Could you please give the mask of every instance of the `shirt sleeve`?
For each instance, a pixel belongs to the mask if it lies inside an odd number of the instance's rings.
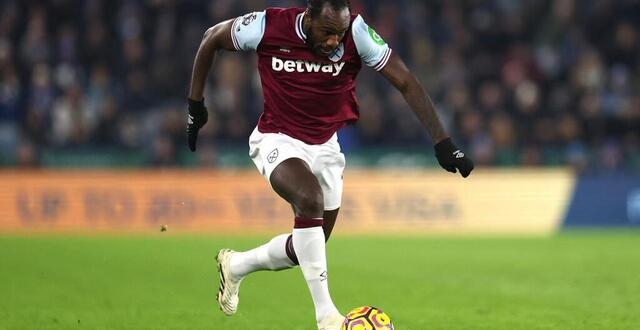
[[[233,22],[231,33],[233,44],[236,50],[241,51],[256,50],[262,39],[265,30],[266,16],[266,11],[254,12],[236,18]]]
[[[358,53],[365,64],[370,67],[378,71],[382,70],[387,64],[392,52],[391,48],[388,45],[375,31],[365,23],[363,18],[359,15],[358,15],[352,24],[352,34]]]

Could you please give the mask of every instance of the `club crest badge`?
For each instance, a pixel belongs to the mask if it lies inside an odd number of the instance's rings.
[[[279,153],[277,148],[272,151],[272,152],[268,154],[267,159],[267,160],[269,163],[273,163],[277,160]]]
[[[334,52],[330,55],[329,54],[329,59],[334,62],[337,62],[341,60],[344,54],[344,44],[342,43],[341,42]]]

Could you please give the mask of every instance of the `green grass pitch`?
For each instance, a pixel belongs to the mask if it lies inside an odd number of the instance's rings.
[[[640,329],[640,230],[602,231],[565,232],[548,238],[496,238],[337,236],[328,244],[330,283],[333,298],[341,311],[367,304],[378,306],[389,313],[398,330],[464,329],[510,330],[553,329]],[[243,282],[239,311],[234,317],[225,317],[217,308],[215,297],[218,280],[213,261],[217,250],[224,247],[247,249],[265,241],[270,237],[229,237],[159,233],[145,236],[0,236],[0,329],[214,329],[218,330],[315,329],[312,303],[299,269],[253,274]]]

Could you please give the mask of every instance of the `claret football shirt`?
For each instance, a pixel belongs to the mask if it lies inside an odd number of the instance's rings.
[[[238,51],[256,51],[259,59],[258,67],[264,96],[264,110],[258,122],[258,130],[263,133],[283,133],[309,144],[321,144],[329,140],[334,133],[344,126],[357,120],[359,116],[358,104],[355,89],[355,80],[362,66],[362,63],[378,71],[382,70],[388,62],[392,51],[383,39],[370,27],[364,21],[360,15],[352,15],[350,28],[334,53],[327,57],[322,57],[313,53],[306,43],[306,36],[302,28],[305,8],[270,8],[260,12],[254,12],[237,18],[233,23],[231,35],[234,46]]]

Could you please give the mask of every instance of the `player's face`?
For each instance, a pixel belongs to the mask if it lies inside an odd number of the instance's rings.
[[[309,21],[309,28],[306,32],[307,38],[307,44],[317,56],[326,57],[331,55],[339,45],[346,33],[350,25],[350,13],[348,7],[342,10],[336,11],[326,6],[317,18],[308,17]]]

